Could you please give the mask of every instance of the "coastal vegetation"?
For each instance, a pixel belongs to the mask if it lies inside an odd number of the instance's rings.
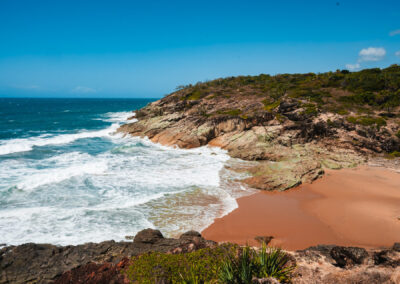
[[[295,267],[292,263],[288,255],[280,249],[267,247],[264,244],[259,251],[248,246],[242,247],[232,244],[224,244],[213,248],[204,248],[193,252],[178,254],[171,254],[152,252],[132,258],[132,264],[126,269],[125,273],[131,281],[139,283],[188,283],[192,284],[203,283],[217,283],[240,284],[252,283],[254,278],[266,278],[271,277],[276,279],[282,283],[290,283],[291,275]]]
[[[380,127],[386,124],[385,117],[396,117],[395,111],[400,105],[400,67],[396,64],[384,69],[376,68],[363,70],[358,72],[350,72],[346,70],[337,70],[336,72],[296,74],[280,74],[273,76],[263,74],[256,76],[241,76],[224,78],[177,87],[177,93],[182,101],[193,102],[205,98],[209,100],[218,100],[218,98],[230,98],[239,96],[243,97],[256,95],[262,99],[263,110],[273,113],[277,119],[281,120],[280,114],[276,111],[284,98],[298,102],[303,109],[301,114],[310,117],[315,117],[321,112],[330,112],[345,116],[353,112],[361,117],[347,117],[348,122],[359,125]],[[202,111],[204,117],[223,116],[239,117],[243,119],[251,119],[252,115],[260,111],[255,104],[247,109],[227,108],[214,111]]]
[[[390,113],[396,108],[400,106],[400,66],[396,64],[384,69],[376,68],[363,70],[358,72],[350,72],[346,70],[339,70],[335,72],[296,74],[280,74],[273,76],[263,74],[256,76],[241,76],[224,78],[177,87],[178,93],[181,93],[181,100],[186,101],[198,100],[203,98],[212,99],[220,97],[231,97],[238,94],[245,96],[255,94],[263,98],[264,109],[270,111],[279,106],[281,97],[287,96],[293,99],[308,102],[307,113],[315,115],[317,109],[324,111],[333,111],[339,114],[344,114],[349,111],[355,111],[359,113],[368,113],[374,110],[381,110]],[[234,116],[240,114],[233,109],[223,112]]]

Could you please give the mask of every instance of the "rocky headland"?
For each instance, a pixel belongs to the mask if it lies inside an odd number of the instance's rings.
[[[146,137],[157,143],[184,148],[191,148],[205,145],[216,146],[226,149],[231,157],[257,162],[243,170],[251,175],[242,181],[255,188],[269,190],[285,190],[306,182],[311,182],[324,174],[324,168],[337,169],[357,166],[366,162],[372,157],[381,157],[394,158],[400,155],[400,120],[399,116],[400,96],[400,66],[395,65],[385,69],[370,69],[352,73],[341,71],[318,74],[285,74],[273,76],[266,75],[233,77],[179,87],[177,91],[136,111],[137,122],[123,125],[118,131],[135,136]]]

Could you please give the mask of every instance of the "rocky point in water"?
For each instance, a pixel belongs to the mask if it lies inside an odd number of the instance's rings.
[[[337,169],[356,166],[366,162],[370,156],[385,155],[390,158],[400,156],[399,82],[400,66],[395,65],[385,69],[369,69],[358,72],[339,71],[320,74],[285,74],[273,76],[265,75],[231,77],[182,87],[177,91],[136,111],[137,122],[123,125],[118,131],[136,136],[147,137],[153,141],[165,145],[176,145],[183,148],[191,148],[206,145],[217,146],[227,150],[231,157],[255,162],[251,163],[243,170],[251,175],[244,182],[255,188],[269,190],[284,190],[316,179],[324,173],[324,168]],[[391,84],[380,84],[384,78],[391,78]]]

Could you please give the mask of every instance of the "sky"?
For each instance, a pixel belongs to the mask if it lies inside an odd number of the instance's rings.
[[[340,69],[359,70],[365,68],[379,67],[383,68],[400,62],[400,0],[363,1],[337,0],[312,1],[278,0],[274,1],[262,0],[165,1],[153,0],[144,1],[98,0],[94,1],[58,0],[0,0],[0,97],[138,97],[159,98],[175,90],[176,86],[228,76],[333,71]]]

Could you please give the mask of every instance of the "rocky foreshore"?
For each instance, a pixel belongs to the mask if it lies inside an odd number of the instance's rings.
[[[216,242],[204,240],[199,233],[192,231],[182,234],[179,239],[168,238],[164,238],[160,231],[151,229],[147,229],[140,232],[134,237],[133,241],[120,242],[110,241],[106,241],[99,243],[88,243],[80,245],[58,246],[50,244],[41,244],[29,243],[16,246],[9,246],[5,247],[0,250],[0,283],[52,283],[57,279],[56,283],[78,283],[68,279],[69,275],[74,278],[74,271],[80,271],[87,268],[80,268],[90,263],[89,268],[107,267],[106,271],[115,270],[111,273],[117,273],[116,267],[121,267],[126,261],[126,259],[148,252],[189,252],[197,249],[216,245]],[[106,281],[98,282],[93,281],[90,283],[110,283]],[[63,273],[72,269],[72,272]],[[84,281],[79,283],[89,283]]]
[[[99,243],[90,243],[74,246],[58,246],[47,244],[36,244],[30,243],[17,246],[8,246],[0,250],[0,283],[116,283],[130,283],[124,272],[130,263],[130,258],[142,254],[155,251],[174,254],[191,252],[202,248],[218,246],[218,244],[212,241],[205,240],[199,233],[192,231],[182,234],[179,239],[164,238],[159,230],[147,229],[138,233],[133,241],[125,242],[108,241]],[[380,283],[400,283],[400,244],[396,243],[390,248],[367,250],[363,248],[328,245],[321,245],[303,250],[293,252],[289,252],[296,266],[291,283]],[[255,283],[280,283],[272,279],[265,280],[255,279]]]

